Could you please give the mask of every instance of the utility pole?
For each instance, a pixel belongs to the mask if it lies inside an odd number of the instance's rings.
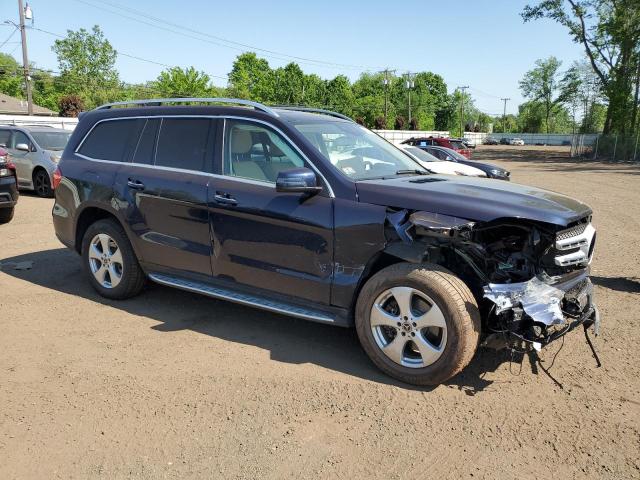
[[[389,74],[391,73],[395,73],[395,70],[391,70],[387,68],[383,71],[380,73],[384,73],[384,80],[383,80],[385,88],[385,96],[384,115],[385,129],[387,124],[388,108],[388,88],[390,80],[389,79]]]
[[[510,98],[502,98],[500,99],[504,102],[503,121],[503,133],[506,133],[506,105]]]
[[[27,49],[26,33],[24,19],[25,21],[25,12],[22,0],[18,0],[20,25],[19,26],[21,34],[22,51],[23,59],[23,69],[25,81],[28,106],[28,115],[33,115],[33,104],[31,82]]]
[[[408,72],[404,75],[406,75],[406,83],[408,95],[408,121],[410,125],[411,123],[412,118],[411,113],[411,89],[414,88],[414,75],[412,72]]]
[[[457,88],[461,91],[460,108],[460,134],[461,138],[464,137],[464,102],[465,90],[469,88],[469,86],[461,86]]]

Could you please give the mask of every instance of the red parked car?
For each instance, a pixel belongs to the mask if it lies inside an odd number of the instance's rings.
[[[472,150],[466,146],[462,140],[458,139],[453,139],[445,137],[435,137],[432,136],[428,137],[413,137],[400,143],[419,147],[432,146],[438,146],[451,149],[469,159],[471,158]]]
[[[18,199],[18,192],[15,165],[9,161],[8,153],[5,149],[0,147],[0,224],[8,223],[13,218],[15,205]]]

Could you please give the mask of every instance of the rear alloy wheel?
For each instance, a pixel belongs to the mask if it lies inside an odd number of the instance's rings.
[[[89,226],[83,238],[82,247],[82,257],[85,272],[91,284],[102,296],[113,299],[124,299],[134,296],[140,292],[146,280],[146,276],[140,267],[137,259],[125,232],[116,221],[109,219],[100,220]]]
[[[103,287],[109,289],[117,287],[121,283],[123,272],[123,262],[122,253],[118,245],[115,240],[105,233],[101,233],[94,236],[90,243],[89,252],[89,267],[96,281]]]
[[[451,272],[435,264],[418,264],[400,263],[383,269],[366,282],[359,295],[356,307],[356,328],[363,349],[377,366],[392,377],[407,383],[418,385],[432,385],[442,383],[458,373],[470,362],[477,348],[480,331],[480,316],[476,301],[466,285]]]
[[[34,174],[33,179],[34,190],[39,197],[48,198],[53,197],[53,190],[51,184],[50,178],[46,171],[42,169],[38,169]]]

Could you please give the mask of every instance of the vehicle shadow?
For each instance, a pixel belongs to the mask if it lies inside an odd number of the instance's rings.
[[[130,314],[150,318],[160,323],[150,328],[163,332],[174,332],[186,329],[232,342],[256,346],[269,351],[271,360],[295,364],[313,363],[322,367],[375,382],[392,385],[407,389],[430,391],[436,387],[417,387],[393,380],[378,370],[369,360],[360,347],[355,330],[310,322],[214,299],[208,297],[150,283],[137,298],[121,301],[112,301],[99,296],[84,278],[78,256],[69,250],[60,248],[30,253],[0,260],[0,276],[7,275],[47,288],[122,310]],[[486,373],[495,371],[502,363],[512,361],[508,353],[481,348],[471,363],[464,371],[448,381],[445,385],[463,391],[470,396],[485,390],[493,382],[484,378]]]
[[[612,290],[631,293],[640,293],[640,278],[634,277],[613,277],[591,276],[591,279],[594,284]]]

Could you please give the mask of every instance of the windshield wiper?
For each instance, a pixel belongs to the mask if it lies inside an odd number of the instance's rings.
[[[402,169],[404,170],[399,170],[394,174],[399,175],[411,174],[414,175],[427,175],[428,173],[427,171],[415,169]]]

